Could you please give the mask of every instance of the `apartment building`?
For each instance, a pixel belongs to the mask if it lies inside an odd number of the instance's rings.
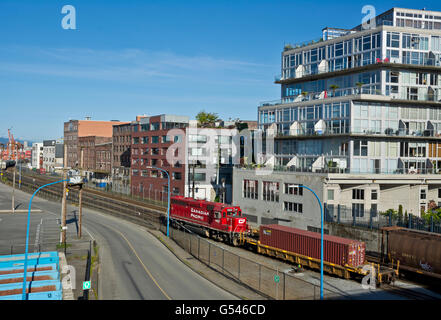
[[[43,167],[43,144],[42,142],[32,143],[31,163],[32,168],[37,169],[39,169]]]
[[[130,194],[131,190],[130,183],[131,154],[132,138],[132,134],[134,126],[139,126],[139,120],[146,116],[137,116],[134,122],[113,126],[113,132],[112,136],[113,140],[112,165],[112,190],[119,193]]]
[[[46,172],[54,172],[56,167],[63,167],[64,151],[64,144],[56,140],[43,140],[43,167]]]
[[[168,189],[168,183],[167,174],[161,170],[166,170],[170,176],[170,192],[174,195],[183,195],[185,187],[185,167],[183,161],[172,163],[167,162],[167,150],[172,144],[184,142],[185,128],[188,126],[189,118],[185,116],[171,115],[162,115],[143,117],[139,122],[132,125],[131,164],[131,193],[135,195],[160,201],[167,201]]]
[[[275,170],[276,180],[266,179],[276,184],[264,184],[258,178],[254,188],[263,188],[254,201],[254,206],[260,213],[256,216],[282,216],[286,213],[284,200],[275,201],[277,205],[268,206],[263,191],[270,187],[283,191],[285,182],[292,184],[314,181],[324,202],[347,205],[356,216],[371,210],[386,210],[402,203],[405,210],[417,215],[426,208],[430,200],[438,201],[438,191],[441,187],[441,45],[441,12],[397,8],[393,8],[376,17],[367,24],[348,29],[325,28],[321,39],[295,45],[286,45],[282,53],[281,75],[276,77],[276,83],[281,85],[281,99],[261,103],[258,108],[258,127],[268,136],[274,138],[274,150],[267,150],[266,164]],[[241,182],[240,174],[235,172],[234,201],[238,204],[248,202],[243,193],[249,187],[245,171]],[[302,209],[307,215],[306,206],[314,203],[314,198],[310,195],[303,196]],[[288,208],[299,209],[299,205],[288,204]]]

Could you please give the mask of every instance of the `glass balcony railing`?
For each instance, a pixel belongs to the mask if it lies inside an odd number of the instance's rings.
[[[281,130],[276,133],[276,137],[314,136],[341,135],[346,134],[363,135],[370,136],[374,135],[385,136],[414,137],[437,137],[441,138],[441,130],[427,129],[423,130],[401,129],[396,129],[388,127],[378,128],[354,127],[345,127],[341,128],[332,128],[316,129],[312,128],[306,129],[300,128],[302,129]]]
[[[335,97],[340,97],[361,94],[382,95],[381,90],[371,87],[353,87],[351,88],[338,89],[332,90],[325,90],[321,92],[304,92],[301,94],[291,96],[280,99],[269,101],[265,101],[260,103],[258,107],[273,106],[298,102],[307,101],[317,100]]]
[[[330,68],[328,64],[321,66],[313,67],[310,65],[305,65],[303,69],[299,68],[288,75],[275,75],[275,81],[277,82],[285,80],[302,78],[306,76],[321,74],[331,72],[346,70],[369,65],[378,64],[402,64],[409,65],[426,66],[430,66],[441,67],[441,59],[432,58],[426,57],[423,55],[411,55],[409,51],[409,55],[406,55],[401,58],[391,58],[387,57],[383,58],[377,58],[374,60],[363,61],[361,64],[355,64],[347,66],[341,65]]]
[[[245,170],[269,170],[284,172],[311,173],[338,174],[350,174],[367,175],[378,174],[393,175],[406,174],[411,175],[420,174],[424,175],[429,174],[441,174],[441,169],[429,168],[399,168],[395,169],[377,168],[367,169],[351,168],[329,167],[327,166],[323,168],[314,168],[311,166],[307,167],[293,166],[286,166],[280,165],[272,166],[258,165],[253,164],[249,165],[236,165],[235,168]]]
[[[291,96],[280,99],[268,101],[264,101],[259,104],[259,107],[275,106],[299,102],[303,102],[317,100],[322,100],[327,98],[340,97],[363,94],[370,95],[388,96],[392,99],[420,101],[433,102],[441,102],[441,93],[419,94],[408,94],[407,92],[395,93],[391,92],[383,93],[378,89],[372,86],[358,87],[331,90],[325,90],[321,92],[304,92],[301,94]]]

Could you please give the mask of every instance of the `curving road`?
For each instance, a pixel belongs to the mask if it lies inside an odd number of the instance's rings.
[[[99,298],[107,300],[119,299],[124,300],[142,300],[146,299],[161,300],[169,299],[192,300],[216,299],[226,300],[238,298],[218,287],[195,272],[179,260],[158,240],[143,228],[132,223],[85,208],[83,208],[83,230],[97,240],[100,252]],[[42,209],[44,213],[32,214],[31,235],[31,243],[38,225],[45,217],[52,219],[60,217],[61,204],[34,197],[32,209]],[[22,235],[24,231],[15,229],[25,225],[25,214],[19,215],[2,215],[2,222],[0,226],[0,242],[13,239],[5,231]],[[8,197],[11,188],[0,183],[0,199],[0,207],[10,204]],[[16,203],[22,203],[23,207],[27,208],[30,198],[29,194],[16,190]],[[78,208],[68,205],[68,215]],[[74,227],[69,227],[71,232]]]

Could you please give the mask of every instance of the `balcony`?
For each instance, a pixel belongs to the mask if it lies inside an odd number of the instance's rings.
[[[353,64],[349,66],[337,66],[333,68],[329,68],[327,60],[323,60],[319,63],[315,64],[301,65],[295,67],[295,72],[291,72],[289,76],[275,75],[275,82],[280,83],[289,80],[304,78],[304,77],[318,75],[333,72],[346,71],[368,68],[370,65],[372,68],[376,66],[396,66],[413,68],[418,67],[428,68],[433,67],[441,68],[441,59],[431,58],[420,56],[409,56],[411,55],[400,58],[391,58],[385,57],[367,61],[361,61],[357,64]]]
[[[429,102],[441,102],[441,93],[423,94],[410,94],[406,92],[396,93],[390,92],[386,93],[382,93],[381,90],[377,89],[372,86],[363,86],[359,87],[355,87],[331,90],[325,90],[321,92],[303,92],[300,94],[287,97],[280,99],[261,102],[258,107],[265,107],[282,105],[291,104],[299,102],[305,102],[318,100],[322,100],[330,98],[360,95],[371,95],[376,96],[383,101],[392,100],[414,101]]]
[[[362,136],[394,137],[403,137],[420,139],[435,138],[441,139],[441,131],[439,130],[428,129],[424,130],[411,130],[404,128],[396,129],[388,127],[375,128],[357,127],[349,127],[347,128],[325,128],[322,130],[317,130],[313,128],[308,129],[286,130],[277,132],[275,138],[286,138],[301,137],[305,138],[316,137],[323,137],[343,135]]]

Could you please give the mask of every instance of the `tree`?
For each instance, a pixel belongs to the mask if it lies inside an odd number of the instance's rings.
[[[361,94],[361,87],[365,84],[362,82],[357,82],[356,85],[358,88],[358,93]]]
[[[204,111],[200,111],[196,116],[196,120],[197,120],[201,127],[211,127],[215,126],[215,122],[219,120],[219,118],[217,114],[215,113],[208,113]]]
[[[335,92],[337,88],[338,90],[339,86],[335,84],[331,84],[333,85],[330,85],[330,89],[331,89],[333,93],[333,98],[335,96]]]

